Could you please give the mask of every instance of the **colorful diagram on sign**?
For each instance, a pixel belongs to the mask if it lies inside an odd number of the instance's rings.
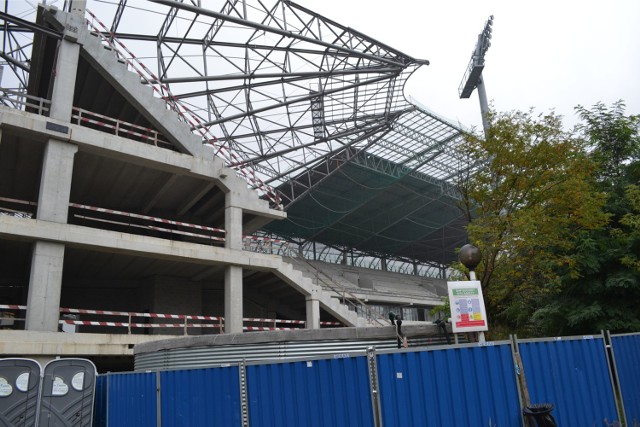
[[[474,280],[472,281],[455,281],[447,282],[451,313],[452,330],[454,333],[469,332],[476,332],[488,330],[488,324],[481,285],[479,281]]]
[[[482,315],[480,297],[478,294],[478,290],[474,288],[453,289],[455,309],[455,322],[457,327],[461,328],[470,327],[485,326],[486,322]]]

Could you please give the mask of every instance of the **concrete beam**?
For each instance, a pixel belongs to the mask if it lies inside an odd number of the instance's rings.
[[[68,333],[33,331],[0,330],[0,356],[18,356],[22,357],[49,356],[53,359],[57,356],[133,356],[133,346],[142,343],[169,338],[169,336],[162,336],[114,334]]]
[[[16,240],[28,240],[32,241],[41,240],[61,243],[70,246],[157,259],[163,259],[205,265],[235,265],[257,270],[271,270],[279,267],[281,260],[279,256],[221,248],[203,244],[174,241],[164,239],[98,229],[68,224],[61,224],[39,220],[18,218],[10,216],[0,216],[0,236]]]
[[[79,150],[174,174],[189,176],[199,179],[210,180],[214,182],[226,191],[232,191],[236,193],[234,205],[252,214],[272,219],[286,219],[286,212],[269,208],[269,203],[258,198],[257,193],[247,187],[247,182],[238,176],[235,170],[224,167],[224,163],[221,159],[211,156],[199,158],[112,135],[77,125],[71,124],[67,121],[56,120],[35,114],[0,106],[0,131],[8,130],[17,135],[44,141],[53,138],[70,142],[78,146]],[[53,129],[62,127],[69,131],[63,134]]]

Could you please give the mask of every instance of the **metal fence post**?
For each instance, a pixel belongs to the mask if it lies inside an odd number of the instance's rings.
[[[375,347],[367,347],[367,355],[369,379],[373,413],[374,427],[383,427],[380,403],[379,388]]]
[[[604,338],[605,352],[606,357],[613,389],[614,391],[614,397],[620,402],[615,406],[618,412],[618,416],[623,425],[629,425],[626,418],[626,414],[618,372],[614,349],[613,347],[609,330],[601,332]]]
[[[106,382],[106,396],[105,409],[106,415],[105,419],[106,425],[105,427],[109,427],[110,410],[109,412],[110,397],[111,373],[107,373]]]
[[[521,401],[523,409],[529,406],[531,402],[526,379],[525,371],[519,350],[518,343],[517,335],[511,335],[511,343],[512,355],[515,363],[516,383],[518,386],[519,397]]]
[[[241,413],[242,427],[249,427],[249,412],[248,407],[249,403],[247,386],[246,369],[246,361],[243,359],[239,366],[240,397]]]
[[[157,427],[162,427],[162,407],[161,403],[162,399],[161,380],[161,372],[156,370],[156,407]]]

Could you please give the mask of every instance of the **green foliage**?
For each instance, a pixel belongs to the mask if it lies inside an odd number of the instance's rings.
[[[451,314],[450,307],[450,301],[448,297],[443,297],[442,299],[444,303],[443,305],[436,306],[429,311],[432,316],[436,316],[440,319],[444,319],[445,320],[449,318]]]
[[[610,216],[606,226],[576,234],[575,249],[570,258],[574,269],[559,271],[561,279],[560,293],[534,314],[533,320],[543,332],[561,335],[592,333],[605,329],[617,332],[640,331],[640,309],[636,306],[640,296],[640,215],[640,191],[636,184],[640,176],[640,140],[638,116],[624,116],[624,103],[619,102],[608,108],[599,102],[590,110],[578,106],[578,112],[585,123],[578,128],[587,144],[589,156],[598,167],[593,174],[600,191],[607,195],[604,211]]]
[[[518,333],[523,336],[536,334],[538,325],[531,322],[531,315],[542,307],[540,303],[560,293],[561,276],[557,273],[561,268],[577,276],[573,259],[570,255],[575,245],[575,235],[583,230],[597,229],[606,223],[607,215],[601,210],[605,200],[604,194],[598,191],[592,178],[597,165],[589,159],[584,140],[574,137],[563,130],[560,118],[552,114],[535,116],[529,111],[490,115],[491,126],[486,140],[469,134],[463,153],[468,164],[484,165],[459,181],[458,186],[462,198],[461,207],[469,220],[467,229],[471,242],[482,251],[483,259],[477,270],[482,283],[489,317],[492,324],[501,330]]]
[[[617,332],[640,331],[640,206],[640,116],[625,116],[623,102],[618,102],[609,108],[600,103],[589,109],[579,106],[577,110],[583,122],[571,133],[563,131],[560,118],[552,114],[535,116],[530,112],[493,113],[490,118],[491,127],[486,138],[469,135],[462,153],[468,165],[474,165],[458,183],[461,199],[461,208],[469,220],[468,231],[471,243],[480,248],[484,257],[476,272],[482,283],[492,332],[495,337],[515,332],[521,336],[589,334],[605,329]],[[464,275],[464,268],[454,265]]]
[[[596,103],[590,111],[581,105],[575,108],[584,123],[578,126],[578,131],[583,133],[592,149],[591,156],[599,165],[599,178],[609,185],[619,184],[615,181],[626,176],[629,162],[640,158],[640,134],[637,129],[640,124],[640,116],[625,116],[625,105],[622,101],[618,101],[609,108],[602,103]]]
[[[461,207],[470,222],[467,228],[471,242],[482,250],[483,260],[477,269],[482,285],[494,337],[516,332],[519,336],[589,334],[605,329],[617,332],[640,331],[640,210],[640,116],[625,116],[624,103],[618,102],[609,107],[599,103],[589,109],[579,106],[577,110],[582,122],[572,133],[563,131],[560,118],[552,114],[535,116],[530,112],[515,112],[490,115],[491,127],[485,140],[470,134],[462,153],[468,164],[479,166],[460,180]]]
[[[621,263],[634,271],[640,272],[640,187],[636,185],[628,185],[626,193],[627,199],[631,208],[622,218],[620,222],[623,226],[627,227],[627,233],[630,247],[628,253],[622,256]]]

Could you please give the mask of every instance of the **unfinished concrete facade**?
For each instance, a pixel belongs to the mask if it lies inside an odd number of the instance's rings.
[[[338,271],[287,253],[285,245],[256,238],[255,231],[288,217],[276,198],[267,197],[252,172],[227,166],[236,162],[220,157],[221,152],[173,102],[171,96],[152,87],[95,32],[86,27],[84,1],[74,1],[66,12],[50,6],[40,7],[28,68],[27,95],[3,89],[7,101],[0,111],[0,305],[26,305],[26,310],[12,310],[25,317],[24,335],[0,331],[1,354],[76,354],[63,348],[70,342],[84,342],[85,338],[73,340],[45,336],[60,329],[60,307],[99,311],[202,315],[224,318],[221,329],[191,328],[188,334],[240,333],[247,329],[245,318],[278,318],[304,322],[305,328],[319,329],[325,321],[345,326],[380,325],[380,317],[372,323],[370,313],[362,314],[367,302],[428,308],[442,303],[444,279],[400,278],[365,272],[353,266]],[[386,113],[371,110],[364,126],[358,123],[335,139],[362,133],[358,141],[373,141],[374,132],[419,144],[434,143],[415,153],[405,150],[411,161],[427,163],[447,150],[447,143],[459,137],[459,131],[432,117],[422,122],[415,111],[398,101],[396,88],[388,89],[389,102],[362,103],[385,109]],[[399,205],[389,221],[365,239],[385,247],[384,234],[404,222],[406,214],[422,215],[427,207],[443,218],[429,218],[423,242],[440,233],[439,223],[449,224],[448,211],[434,206],[449,186],[417,173],[419,166],[407,163],[393,168],[394,182],[401,183],[387,191],[397,194],[400,186],[411,187],[418,178],[439,188],[436,196],[424,195],[411,210]],[[104,332],[104,338],[87,338],[86,347],[117,342],[115,351],[103,354],[131,354],[131,346],[154,334],[184,334],[187,328],[131,328],[108,325],[77,325],[76,332]],[[406,67],[420,66],[411,58],[389,59],[387,53],[379,55],[391,68],[376,72],[398,74],[390,80],[407,79]],[[307,179],[290,180],[291,194],[310,194],[311,187],[299,191],[302,182],[331,181],[316,178],[321,168],[315,163]],[[440,140],[426,138],[406,127],[427,124],[437,130]],[[108,332],[138,335],[129,343],[109,336]],[[410,123],[400,123],[401,113],[388,111],[397,102]],[[340,123],[333,118],[336,129],[352,125],[351,115]],[[357,56],[355,51],[340,47],[338,57]],[[314,145],[330,139],[307,124],[316,133]],[[21,342],[29,342],[28,349],[11,352]],[[380,147],[396,147],[401,143],[380,141]],[[350,143],[340,156],[351,155],[355,146]],[[289,124],[289,134],[306,131]],[[337,164],[330,148],[326,163]],[[380,153],[362,158],[378,162]],[[314,161],[293,167],[303,170]],[[338,224],[341,220],[327,219],[328,224]],[[357,202],[366,212],[366,202]],[[375,57],[365,49],[364,57]],[[264,157],[278,157],[276,151]]]
[[[33,93],[50,93],[50,101],[43,104],[45,114],[1,107],[0,124],[3,133],[0,148],[3,205],[26,215],[0,215],[0,236],[2,240],[3,282],[13,285],[9,295],[3,295],[6,302],[21,301],[27,293],[26,330],[57,331],[61,304],[92,309],[131,310],[163,313],[224,314],[225,332],[242,332],[243,317],[264,317],[270,312],[307,320],[308,327],[319,328],[322,307],[324,316],[354,326],[357,318],[293,268],[282,257],[243,250],[243,240],[266,222],[286,217],[282,210],[274,209],[218,158],[161,101],[85,27],[81,7],[70,13],[45,8],[42,19],[64,32],[60,40],[41,38],[34,51],[49,52],[49,43],[57,43],[51,80],[46,72],[35,73],[47,66],[47,55],[33,57],[31,82]],[[111,117],[117,112],[117,120],[143,127],[155,136],[150,139],[131,137],[123,128],[114,132],[99,124],[92,126],[79,120],[78,102]]]

